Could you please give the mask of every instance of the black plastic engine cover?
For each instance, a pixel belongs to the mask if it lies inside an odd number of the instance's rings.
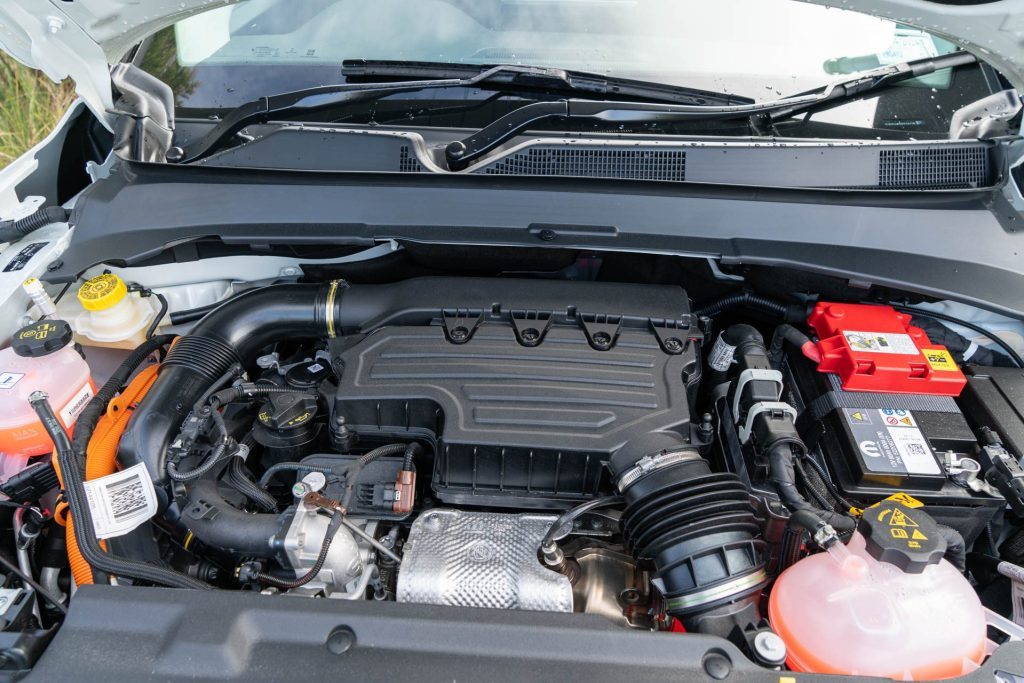
[[[669,327],[681,344],[666,343],[664,320],[613,324],[611,349],[594,348],[595,329],[584,330],[583,316],[542,316],[531,328],[498,309],[482,313],[484,317],[442,321],[430,326],[380,328],[354,344],[352,337],[337,340],[334,351],[343,369],[334,408],[360,436],[382,439],[428,438],[436,443],[432,487],[439,500],[452,503],[541,508],[564,508],[609,490],[610,484],[604,463],[621,446],[652,432],[671,430],[690,440],[689,386],[695,390],[699,375],[699,331],[690,328],[686,297],[679,291],[674,318]],[[520,341],[524,329],[535,329],[541,340],[532,347]],[[452,332],[460,326],[471,332],[467,340],[452,341]]]

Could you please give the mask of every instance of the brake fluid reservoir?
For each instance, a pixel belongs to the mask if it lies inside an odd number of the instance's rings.
[[[951,678],[972,671],[982,662],[986,647],[986,619],[983,607],[973,588],[954,566],[942,558],[946,545],[936,524],[924,512],[889,501],[865,510],[860,525],[846,546],[838,542],[829,551],[804,558],[782,573],[771,592],[768,612],[772,627],[787,644],[789,668],[798,671],[917,680]]]
[[[158,314],[155,297],[144,298],[129,293],[126,284],[117,275],[106,273],[90,279],[81,285],[76,298],[82,309],[72,321],[75,332],[82,344],[132,349],[144,342],[147,329]]]
[[[73,334],[70,327],[64,320],[43,320],[16,331],[11,346],[0,350],[0,480],[5,480],[25,466],[30,457],[50,453],[54,446],[27,399],[34,391],[44,391],[60,420],[69,430],[94,394],[94,388],[87,363],[71,344]]]

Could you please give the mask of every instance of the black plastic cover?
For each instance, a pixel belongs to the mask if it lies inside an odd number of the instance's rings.
[[[1004,447],[1018,459],[1024,457],[1024,370],[1015,368],[1002,368],[969,366],[966,370],[968,383],[959,401],[972,424],[977,428],[989,427],[1001,437]]]
[[[380,328],[352,346],[350,340],[338,340],[333,351],[343,369],[334,408],[359,435],[400,440],[418,438],[434,443],[435,458],[432,485],[438,498],[451,503],[540,508],[566,507],[606,490],[610,481],[603,463],[624,444],[654,432],[674,430],[685,444],[690,439],[689,387],[699,378],[697,343],[692,338],[685,295],[676,288],[673,334],[681,339],[678,352],[668,352],[650,320],[643,328],[639,318],[596,327],[592,315],[567,316],[565,305],[543,325],[527,328],[509,318],[505,307],[424,326]],[[635,288],[637,310],[651,305],[643,288]],[[531,332],[528,346],[519,339],[530,328],[543,338],[536,344]],[[602,341],[607,333],[611,347],[603,351],[595,342]]]
[[[935,521],[921,509],[912,509],[893,501],[885,501],[864,511],[857,529],[866,538],[866,550],[875,559],[895,565],[906,573],[916,574],[923,572],[927,566],[938,563],[944,556],[946,549],[946,542]]]

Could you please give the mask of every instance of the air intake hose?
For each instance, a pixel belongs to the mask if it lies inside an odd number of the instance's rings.
[[[615,454],[610,465],[626,507],[622,516],[622,530],[628,548],[640,560],[652,563],[664,589],[668,612],[692,624],[694,618],[732,603],[749,602],[766,585],[766,544],[758,538],[760,529],[747,488],[735,474],[713,473],[709,463],[673,433],[651,434],[643,444],[631,444]],[[633,454],[638,452],[647,453],[638,459]]]
[[[196,401],[234,363],[250,364],[261,349],[281,339],[290,338],[316,339],[335,336],[338,332],[337,310],[344,284],[333,282],[326,285],[278,285],[254,290],[234,299],[211,312],[188,335],[181,337],[168,353],[156,381],[130,421],[120,444],[119,459],[124,467],[144,462],[160,494],[168,480],[165,461],[167,447]]]

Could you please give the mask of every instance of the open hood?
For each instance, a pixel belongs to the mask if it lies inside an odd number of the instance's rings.
[[[71,77],[77,83],[77,92],[99,117],[109,123],[113,116],[109,66],[118,61],[135,44],[147,36],[190,15],[238,0],[76,0],[70,3],[59,0],[5,0],[0,6],[0,46],[22,63],[40,69],[55,81]],[[816,4],[861,12],[913,26],[950,40],[996,67],[1020,90],[1024,88],[1024,0],[1003,0],[971,5],[957,5],[929,0],[801,0]]]

